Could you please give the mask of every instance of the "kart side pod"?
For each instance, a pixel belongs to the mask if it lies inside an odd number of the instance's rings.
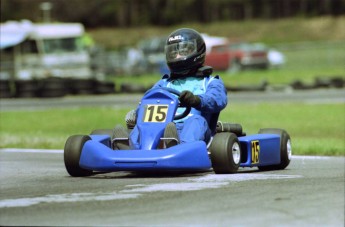
[[[240,167],[244,167],[265,166],[279,164],[280,162],[280,139],[279,135],[269,134],[255,134],[248,136],[240,137],[239,139],[241,146],[242,154]]]
[[[167,170],[171,171],[176,170],[182,171],[183,170],[202,171],[210,169],[211,165],[207,152],[207,148],[205,142],[201,141],[197,141],[192,143],[186,143],[177,145],[170,148],[150,150],[113,150],[110,145],[110,137],[106,135],[90,135],[91,140],[85,142],[81,152],[79,164],[81,168],[96,171],[122,171],[163,170]]]
[[[231,132],[222,132],[215,134],[215,135],[209,149],[213,170],[217,173],[233,173],[237,172],[239,167],[257,167],[261,170],[267,170],[284,169],[289,164],[291,157],[291,146],[290,137],[285,130],[277,129],[263,129],[257,134],[237,137],[237,135]]]

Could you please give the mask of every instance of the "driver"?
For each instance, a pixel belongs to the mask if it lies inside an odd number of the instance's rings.
[[[206,51],[206,46],[202,37],[197,31],[187,28],[183,28],[175,31],[169,35],[166,41],[165,48],[166,61],[170,71],[170,75],[164,75],[152,88],[165,87],[174,89],[181,92],[179,100],[183,105],[192,107],[190,114],[186,117],[168,124],[164,132],[164,138],[173,138],[175,139],[165,140],[166,147],[170,147],[180,143],[185,143],[202,140],[207,143],[215,132],[217,122],[220,111],[226,107],[227,103],[227,95],[225,87],[219,76],[211,77],[212,68],[208,66],[204,66]],[[139,136],[137,130],[133,130],[130,135],[131,143],[134,145],[138,144]],[[178,114],[184,112],[183,108],[178,108]]]

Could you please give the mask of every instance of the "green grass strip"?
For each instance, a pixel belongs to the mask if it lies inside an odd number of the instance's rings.
[[[342,156],[345,152],[345,106],[342,104],[315,104],[291,103],[270,104],[266,103],[258,104],[243,104],[235,103],[230,105],[221,113],[220,120],[223,121],[242,124],[244,131],[248,134],[256,134],[260,128],[274,127],[286,129],[291,137],[293,145],[293,153],[303,155],[331,155]],[[65,142],[70,135],[79,134],[90,134],[92,130],[96,129],[107,128],[111,129],[118,124],[124,125],[124,120],[125,114],[131,109],[95,108],[82,108],[78,109],[56,109],[40,111],[20,112],[0,112],[0,148],[32,148],[63,149]]]

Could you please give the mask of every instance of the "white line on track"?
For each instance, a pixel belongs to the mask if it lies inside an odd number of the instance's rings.
[[[26,207],[43,203],[56,203],[77,202],[100,201],[107,201],[123,199],[134,199],[149,193],[156,192],[181,192],[194,191],[219,188],[227,186],[237,182],[255,180],[265,180],[269,179],[273,180],[301,178],[304,176],[296,175],[266,174],[267,173],[242,173],[240,174],[231,174],[223,175],[209,174],[199,177],[194,177],[185,179],[181,182],[171,183],[147,184],[126,185],[121,190],[110,192],[86,193],[58,194],[47,195],[39,197],[10,199],[0,200],[0,208],[22,207]]]
[[[19,153],[63,153],[63,150],[53,149],[29,149],[13,148],[2,148],[4,149],[0,149],[0,152],[4,152]]]
[[[297,155],[299,156],[292,156],[292,159],[308,159],[312,160],[312,159],[316,160],[327,159],[333,158],[330,156],[303,156]]]
[[[0,208],[19,207],[25,207],[35,205],[42,203],[53,203],[76,202],[99,201],[106,201],[122,199],[134,199],[145,194],[155,192],[197,191],[198,190],[211,189],[223,187],[237,182],[255,180],[265,180],[270,179],[275,180],[299,178],[304,177],[299,175],[286,175],[262,173],[250,173],[232,174],[218,175],[213,173],[198,177],[188,178],[176,183],[145,184],[127,185],[117,191],[109,192],[87,193],[55,194],[47,195],[39,197],[27,198],[21,198],[0,200]],[[22,152],[27,153],[63,153],[63,150],[41,149],[27,149],[8,148],[4,149],[0,149],[0,152],[18,153]],[[332,157],[316,156],[292,156],[293,159],[328,159]]]
[[[52,203],[75,202],[98,201],[107,201],[111,200],[126,199],[135,198],[139,195],[135,194],[119,194],[115,192],[110,192],[108,193],[80,193],[64,194],[60,194],[48,195],[40,197],[29,198],[9,199],[0,201],[0,208],[21,207],[25,207],[35,205],[41,203]]]
[[[212,174],[208,174],[202,177],[190,178],[185,182],[171,183],[165,183],[146,185],[130,185],[126,187],[131,187],[133,188],[123,190],[120,192],[129,193],[145,193],[154,192],[183,191],[194,191],[206,189],[219,188],[230,184],[236,182],[255,180],[280,179],[284,179],[303,178],[299,175],[289,175],[269,174],[265,174],[257,173],[253,174],[249,173],[242,173],[240,174],[226,174],[222,175]]]

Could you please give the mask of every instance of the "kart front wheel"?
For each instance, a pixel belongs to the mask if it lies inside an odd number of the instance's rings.
[[[282,129],[272,128],[265,128],[259,130],[259,134],[275,134],[280,136],[280,163],[276,165],[263,166],[259,166],[258,168],[265,171],[270,170],[281,170],[286,168],[289,164],[291,159],[292,153],[291,141],[290,136],[286,131]]]
[[[74,177],[79,177],[88,176],[92,175],[93,171],[91,170],[84,169],[79,166],[79,162],[82,149],[84,145],[87,141],[92,139],[88,136],[78,135],[73,135],[75,136],[70,136],[67,140],[65,144],[64,151],[64,161],[66,169],[69,174]]]
[[[239,141],[237,137],[234,133],[222,132],[215,135],[209,148],[211,161],[214,172],[218,174],[236,173],[240,165],[241,157],[241,150]]]

